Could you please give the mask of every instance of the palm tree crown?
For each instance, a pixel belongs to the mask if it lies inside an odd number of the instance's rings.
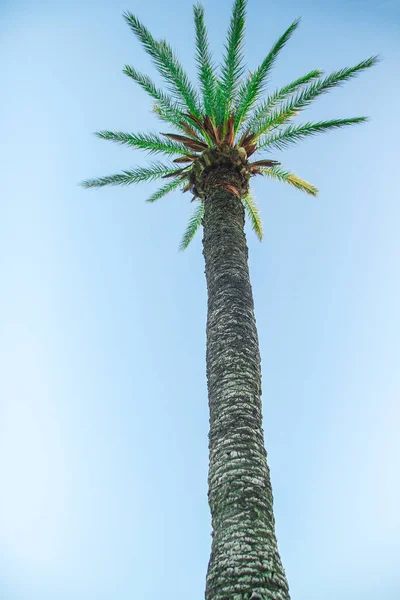
[[[379,59],[373,56],[351,67],[341,69],[326,76],[320,70],[313,70],[265,97],[265,87],[278,55],[299,25],[299,19],[295,20],[275,43],[255,72],[245,75],[243,52],[246,0],[235,0],[225,46],[225,53],[219,71],[213,65],[204,18],[204,8],[200,5],[194,5],[196,59],[199,83],[198,91],[191,83],[171,47],[165,40],[156,40],[145,26],[130,12],[124,13],[124,18],[149,55],[167,85],[166,91],[157,88],[149,77],[139,72],[133,66],[126,66],[122,71],[141,86],[154,100],[153,110],[159,119],[180,133],[141,133],[135,134],[104,130],[96,132],[97,137],[169,157],[176,157],[169,163],[153,162],[147,167],[138,167],[109,176],[83,181],[81,185],[86,188],[128,184],[165,179],[170,179],[147,199],[153,202],[179,187],[184,192],[191,191],[197,204],[181,242],[180,249],[186,249],[201,224],[204,213],[204,194],[201,183],[215,166],[227,163],[239,172],[243,184],[240,189],[229,183],[221,184],[242,200],[247,215],[258,238],[262,240],[262,225],[258,209],[248,185],[251,176],[262,175],[285,182],[310,195],[317,196],[318,189],[282,167],[275,159],[263,158],[250,162],[250,157],[261,152],[281,151],[308,136],[367,121],[367,117],[359,117],[293,124],[291,120],[312,103],[317,97],[353,78],[361,71],[374,65]]]

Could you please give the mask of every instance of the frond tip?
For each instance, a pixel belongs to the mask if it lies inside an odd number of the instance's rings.
[[[260,67],[250,74],[246,82],[242,84],[238,94],[239,98],[235,113],[235,127],[238,128],[247,115],[262,92],[265,86],[266,81],[277,57],[280,51],[285,45],[298,26],[300,20],[296,19],[274,45],[264,60]]]
[[[164,164],[155,162],[148,167],[137,167],[131,170],[125,170],[118,174],[82,181],[80,185],[85,188],[96,188],[103,187],[107,185],[126,185],[135,184],[147,181],[154,181],[174,171],[174,168]]]
[[[251,224],[253,230],[256,234],[259,240],[262,241],[263,237],[263,232],[262,223],[259,212],[259,208],[254,198],[250,191],[242,200],[245,210]]]
[[[101,139],[109,140],[120,144],[129,146],[147,151],[150,153],[163,153],[167,155],[175,155],[184,154],[188,152],[184,146],[169,140],[164,140],[155,134],[150,133],[146,134],[139,133],[135,134],[127,133],[118,131],[114,132],[106,130],[95,132],[95,135]]]
[[[294,174],[287,171],[277,166],[270,168],[261,168],[260,170],[262,174],[271,178],[276,179],[279,181],[287,183],[306,193],[315,197],[318,195],[318,189],[311,184],[303,180]]]
[[[194,211],[189,221],[185,232],[182,238],[179,248],[182,251],[187,248],[194,237],[197,231],[201,225],[204,214],[204,203],[201,201]]]
[[[320,78],[304,88],[301,84],[301,89],[297,94],[293,95],[272,114],[269,109],[268,104],[260,107],[256,110],[251,120],[251,130],[257,132],[257,138],[269,130],[273,129],[286,123],[293,117],[306,108],[319,96],[326,93],[332,89],[339,86],[355,77],[362,71],[373,66],[379,62],[379,57],[373,56],[368,59],[363,61],[352,67],[333,72],[325,78]]]
[[[280,132],[274,135],[268,135],[261,139],[257,149],[267,148],[275,148],[279,150],[282,150],[306,137],[312,136],[329,131],[329,130],[341,128],[347,126],[363,123],[367,121],[367,117],[354,117],[356,118],[338,119],[327,121],[315,122],[317,123],[308,122],[301,125],[290,125]]]
[[[218,124],[224,122],[232,112],[232,108],[237,89],[239,85],[240,79],[244,71],[243,60],[243,45],[245,22],[246,0],[235,0],[225,47],[226,51],[223,62],[221,75],[217,89],[217,107],[218,111],[217,120]]]
[[[180,111],[173,99],[163,91],[157,88],[149,77],[139,72],[131,66],[125,65],[123,72],[132,79],[156,101],[154,112],[158,115],[160,119],[169,123],[178,128],[181,115]]]
[[[179,187],[182,183],[179,179],[177,179],[173,181],[166,184],[160,188],[155,191],[147,200],[147,202],[152,203],[158,200]]]
[[[200,4],[193,6],[195,26],[196,36],[196,58],[198,69],[198,75],[201,87],[204,108],[206,115],[214,116],[215,108],[214,110],[215,99],[216,79],[210,51],[209,47],[207,31],[204,21],[204,9]]]
[[[177,99],[179,103],[188,108],[193,114],[198,115],[199,113],[197,92],[192,85],[169,44],[163,40],[159,41],[154,39],[149,30],[131,13],[127,10],[123,15],[127,23],[133,32],[142,44],[145,50],[151,57],[159,73],[163,77],[170,89]]]

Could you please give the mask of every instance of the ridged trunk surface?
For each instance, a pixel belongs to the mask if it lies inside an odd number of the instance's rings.
[[[262,429],[260,353],[254,313],[253,299],[248,267],[248,252],[244,231],[244,210],[241,202],[234,194],[217,186],[221,180],[236,185],[235,176],[222,170],[213,174],[212,181],[206,186],[203,249],[205,259],[208,294],[207,337],[207,376],[210,416],[209,451],[209,503],[212,520],[212,547],[206,582],[206,600],[290,600],[288,585],[279,555],[274,524],[272,492]]]

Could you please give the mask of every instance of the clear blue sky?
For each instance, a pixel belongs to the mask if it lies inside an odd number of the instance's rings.
[[[156,36],[169,38],[190,74],[194,76],[192,2],[86,0],[67,2],[4,0],[0,11],[1,112],[0,327],[0,596],[2,600],[180,600],[202,599],[211,539],[207,500],[208,418],[205,372],[206,292],[200,234],[185,254],[176,251],[191,208],[188,197],[175,194],[152,206],[143,202],[154,186],[82,190],[77,182],[146,162],[146,155],[96,139],[91,132],[100,129],[135,131],[160,130],[145,94],[120,71],[127,62],[152,75],[155,71],[120,15],[127,9],[138,15]],[[400,598],[399,369],[400,350],[399,205],[398,181],[400,16],[396,1],[266,2],[249,0],[246,55],[251,70],[295,17],[303,16],[300,29],[282,53],[271,82],[272,89],[314,68],[335,70],[381,52],[385,61],[317,102],[302,119],[371,115],[371,123],[312,139],[279,156],[286,166],[321,189],[317,200],[266,179],[254,184],[265,225],[265,240],[261,245],[249,231],[250,263],[262,355],[264,424],[273,485],[278,539],[294,600],[394,600]],[[220,57],[232,0],[204,1],[215,56]]]

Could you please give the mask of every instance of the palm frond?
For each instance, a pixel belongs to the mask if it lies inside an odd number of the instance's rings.
[[[191,170],[188,168],[192,165],[187,165],[187,166],[180,168],[176,169],[176,168],[171,172],[164,175],[161,177],[164,179],[166,178],[179,177],[179,180],[181,180],[189,177]]]
[[[102,139],[108,140],[140,149],[146,150],[150,153],[163,153],[169,155],[175,155],[190,154],[190,152],[181,144],[176,143],[170,140],[163,140],[153,133],[145,134],[140,133],[136,134],[125,133],[120,131],[114,132],[106,130],[95,132],[96,136]]]
[[[157,69],[168,85],[171,92],[175,95],[182,106],[187,107],[191,113],[197,116],[200,114],[197,94],[169,44],[163,40],[159,41],[155,40],[147,28],[131,13],[127,10],[123,15],[130,28],[142,44],[145,50],[151,57]]]
[[[280,107],[273,115],[269,116],[258,125],[257,132],[258,137],[270,129],[285,124],[300,111],[307,107],[319,96],[355,77],[362,71],[376,64],[380,60],[376,55],[359,63],[353,67],[341,69],[332,73],[328,76],[313,83],[305,88]]]
[[[206,114],[213,118],[215,110],[215,102],[216,80],[211,54],[209,48],[208,35],[204,20],[204,9],[200,4],[193,6],[196,37],[196,58],[199,78],[203,100],[204,110]]]
[[[161,178],[167,174],[175,171],[175,167],[158,162],[154,162],[148,167],[137,167],[131,170],[125,170],[118,174],[83,181],[80,185],[85,188],[100,187],[108,185],[127,185],[139,183],[147,181],[154,181]]]
[[[279,53],[299,25],[300,19],[296,19],[277,41],[272,48],[258,69],[255,70],[242,85],[238,94],[238,101],[235,110],[235,129],[237,129],[245,118],[264,89],[268,77]]]
[[[250,131],[256,131],[260,128],[260,124],[269,117],[273,108],[280,104],[290,96],[312,80],[319,78],[323,75],[323,72],[319,70],[313,70],[274,92],[264,101],[253,111],[252,116],[248,119],[246,121],[245,127]]]
[[[226,52],[223,60],[221,75],[217,87],[217,124],[223,123],[229,117],[231,113],[236,92],[244,71],[243,60],[243,45],[245,21],[246,0],[235,0],[226,42],[225,47]]]
[[[362,71],[375,65],[380,61],[379,56],[373,56],[351,67],[346,67],[332,73],[326,77],[317,81],[312,84],[293,99],[293,103],[298,107],[297,110],[309,105],[316,97],[336,87],[337,87],[354,78]]]
[[[173,181],[166,184],[154,192],[146,201],[150,203],[152,203],[163,197],[169,193],[173,191],[181,185],[183,183],[178,179]]]
[[[180,109],[170,96],[166,94],[162,90],[158,89],[149,77],[139,72],[131,66],[125,65],[123,72],[141,86],[153,99],[157,101],[157,106],[160,110],[160,118],[180,129],[180,122],[182,119],[182,115]]]
[[[283,182],[287,183],[306,193],[315,197],[318,193],[318,189],[314,186],[307,182],[303,180],[294,174],[287,171],[277,166],[270,168],[261,168],[260,171],[263,175],[277,180]]]
[[[259,208],[254,198],[250,192],[242,200],[245,210],[251,224],[253,230],[257,236],[260,241],[263,239],[263,234],[262,223],[259,212]]]
[[[267,135],[261,139],[258,145],[258,150],[260,150],[267,147],[282,150],[306,137],[313,136],[330,130],[352,125],[363,123],[367,121],[367,117],[354,117],[356,118],[338,119],[312,123],[311,121],[301,125],[290,125],[280,132],[274,135]]]
[[[189,245],[197,231],[201,225],[204,214],[204,203],[201,201],[194,211],[189,221],[185,232],[182,238],[179,249],[182,251],[186,249]]]

